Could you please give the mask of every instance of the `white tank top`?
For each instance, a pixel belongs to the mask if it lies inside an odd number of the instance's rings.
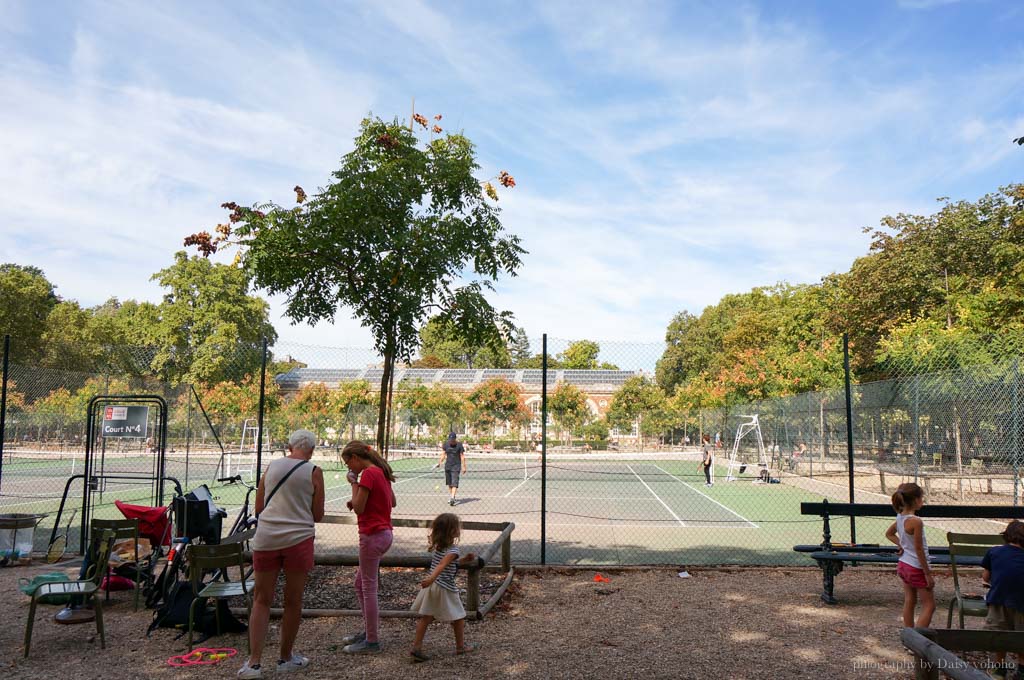
[[[315,536],[315,527],[312,511],[313,488],[312,477],[314,465],[306,462],[287,478],[276,491],[259,516],[256,533],[251,542],[252,550],[279,550],[293,546]],[[282,478],[301,461],[287,457],[274,460],[268,467],[263,479],[265,493],[267,497]]]
[[[921,570],[922,566],[918,558],[917,552],[914,541],[914,537],[907,533],[904,526],[907,519],[915,515],[901,513],[897,515],[896,520],[897,531],[900,547],[904,550],[899,560]],[[926,558],[930,563],[930,558],[926,536],[922,525],[922,542]]]

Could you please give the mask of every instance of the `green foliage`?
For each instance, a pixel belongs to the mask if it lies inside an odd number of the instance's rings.
[[[262,340],[266,337],[271,345],[277,336],[269,321],[269,306],[264,300],[248,295],[250,282],[248,274],[238,267],[218,264],[201,257],[189,257],[182,251],[176,253],[173,265],[154,274],[152,278],[168,289],[160,306],[158,321],[150,330],[150,340],[157,350],[151,368],[164,375],[173,384],[184,382],[211,383],[260,371],[262,358]]]
[[[510,314],[496,311],[483,295],[502,274],[515,275],[524,252],[517,236],[505,234],[498,218],[499,209],[489,201],[475,173],[479,168],[472,143],[461,134],[443,134],[421,146],[413,132],[398,122],[371,118],[363,120],[352,151],[345,155],[329,186],[306,202],[305,193],[297,187],[299,205],[293,209],[270,204],[247,210],[230,202],[232,228],[222,224],[217,231],[241,246],[240,260],[261,289],[288,295],[286,313],[290,318],[311,323],[333,319],[340,308],[347,308],[369,329],[386,366],[381,381],[378,421],[378,444],[383,450],[388,391],[395,359],[410,360],[420,341],[419,332],[432,314],[459,328],[467,346],[478,346],[497,329],[510,330]],[[188,238],[206,252],[216,249],[208,233]],[[510,187],[515,182],[504,172],[501,182]]]
[[[639,423],[641,433],[645,435],[656,433],[661,426],[662,417],[667,405],[665,394],[658,385],[645,376],[639,375],[628,378],[621,388],[614,394],[606,416],[609,426],[625,432],[630,431],[635,423]],[[655,421],[645,424],[645,420],[650,421]]]
[[[496,378],[484,382],[472,391],[466,399],[469,405],[469,415],[473,424],[481,429],[490,430],[502,423],[508,423],[513,429],[527,425],[532,420],[532,414],[525,405],[520,388],[516,385],[502,378]]]
[[[505,345],[500,331],[497,326],[478,343],[471,343],[464,335],[460,327],[450,322],[446,322],[439,317],[433,317],[420,330],[420,355],[425,358],[430,357],[432,366],[417,365],[423,367],[508,368],[513,364],[509,350]]]
[[[39,268],[8,263],[0,265],[0,337],[9,333],[12,339],[14,361],[25,362],[37,359],[43,348],[43,339],[48,315],[58,303],[54,288]]]
[[[585,393],[574,385],[567,383],[559,383],[548,397],[548,412],[567,440],[571,439],[572,435],[579,432],[582,427],[590,420],[591,413],[587,405],[587,399]]]
[[[882,229],[873,232],[869,254],[856,260],[848,272],[826,276],[820,284],[805,286],[779,285],[726,296],[697,316],[682,311],[671,322],[666,333],[667,347],[656,368],[657,383],[686,411],[840,386],[843,380],[841,335],[850,333],[853,374],[859,381],[994,362],[1024,353],[1024,185],[1013,185],[973,202],[944,200],[941,210],[930,216],[900,214],[882,219]]]
[[[448,386],[441,384],[429,386],[403,383],[398,388],[401,406],[408,414],[412,426],[426,425],[430,430],[432,435],[440,439],[450,431],[459,431],[458,424],[465,419],[467,408],[466,398],[459,392]]]

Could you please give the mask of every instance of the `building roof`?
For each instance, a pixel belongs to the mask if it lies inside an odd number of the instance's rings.
[[[494,378],[502,378],[527,388],[539,388],[542,382],[542,371],[538,369],[472,369],[458,368],[430,369],[397,367],[395,371],[395,385],[405,381],[427,385],[445,384],[455,387],[468,388]],[[384,370],[376,366],[362,369],[335,369],[295,368],[274,378],[282,390],[297,390],[306,384],[321,383],[328,387],[337,387],[342,383],[366,379],[373,387],[380,383]],[[618,387],[631,377],[638,375],[640,371],[559,369],[548,371],[548,384],[568,383],[583,388],[608,387]]]

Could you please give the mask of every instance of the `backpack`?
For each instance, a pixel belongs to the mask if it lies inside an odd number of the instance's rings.
[[[195,597],[191,582],[182,580],[172,585],[165,600],[156,611],[147,632],[147,638],[156,628],[177,628],[182,630],[182,635],[187,631],[190,608]],[[231,612],[225,600],[218,598],[215,602],[216,610],[212,609],[207,600],[196,613],[193,629],[200,634],[199,643],[212,636],[227,633],[243,633],[247,631],[247,625],[238,620]],[[217,616],[219,612],[220,630],[217,629]]]

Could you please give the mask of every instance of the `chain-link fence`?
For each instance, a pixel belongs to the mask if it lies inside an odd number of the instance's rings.
[[[328,514],[345,514],[349,491],[339,450],[351,439],[374,441],[384,406],[389,458],[397,476],[398,517],[429,519],[452,508],[451,467],[459,473],[454,508],[466,520],[516,522],[512,555],[518,562],[567,564],[803,564],[793,545],[821,542],[821,519],[799,515],[801,501],[848,500],[851,478],[857,502],[885,502],[900,481],[919,481],[933,503],[1020,503],[1023,383],[1018,362],[901,375],[852,387],[852,469],[843,387],[743,403],[718,393],[708,396],[728,405],[707,407],[679,388],[667,394],[656,369],[664,344],[549,340],[536,340],[503,362],[465,355],[457,363],[420,359],[397,366],[390,380],[374,351],[278,343],[265,354],[250,347],[221,354],[209,380],[191,380],[152,348],[108,348],[82,372],[18,362],[15,342],[8,371],[0,492],[0,513],[46,513],[35,546],[46,546],[66,484],[72,480],[61,522],[91,493],[96,516],[117,516],[113,499],[147,505],[159,502],[152,481],[161,452],[168,495],[178,481],[185,492],[205,483],[228,514],[225,531],[246,502],[246,487],[215,481],[236,474],[252,485],[269,462],[283,454],[288,432],[300,427],[314,431],[319,442],[313,461],[325,470]],[[157,412],[151,412],[147,438],[96,438],[88,481],[84,472],[88,402],[97,395],[157,395],[167,403],[167,441],[157,441]],[[353,526],[331,524],[318,527],[318,551],[353,553],[357,538]],[[420,555],[425,547],[420,531],[397,531],[393,554]],[[857,539],[878,543],[889,520],[859,520]],[[454,431],[465,450],[465,460],[447,461],[439,445]],[[474,551],[491,542],[492,535],[467,531],[463,542]],[[996,523],[946,523],[962,530],[997,530]],[[833,540],[845,540],[837,522]],[[941,545],[942,532],[928,538]]]

